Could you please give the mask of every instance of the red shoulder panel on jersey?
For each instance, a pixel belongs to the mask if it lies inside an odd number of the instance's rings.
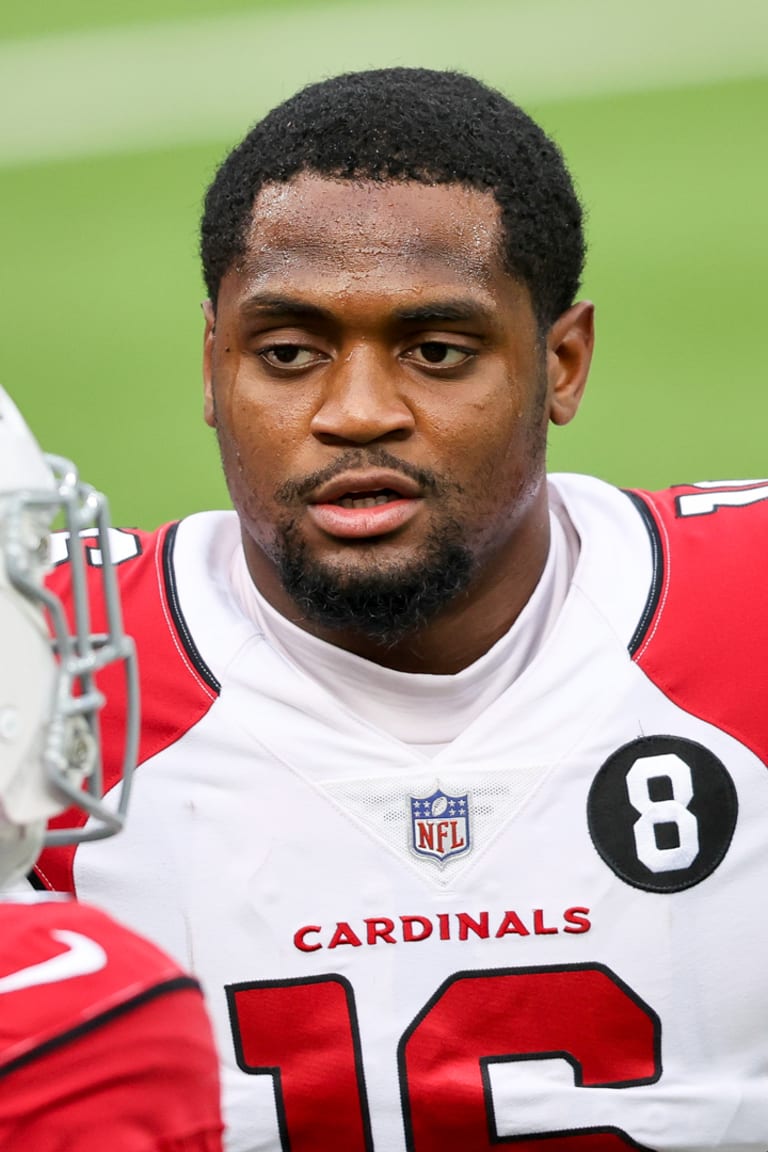
[[[766,602],[766,571],[768,567],[768,481],[678,486],[656,493],[642,492],[630,493],[645,517],[657,555],[655,583],[646,615],[632,645],[633,659],[676,705],[725,731],[751,749],[763,762],[768,763],[768,725],[765,720],[768,689],[768,606]]]
[[[192,988],[181,988],[134,1005],[128,1010],[97,1018],[85,1032],[67,1036],[5,1072],[0,1093],[0,1148],[44,1152],[76,1147],[77,1152],[104,1152],[108,1150],[155,1152],[222,1152],[222,1134],[216,1052],[200,993]]]
[[[100,911],[76,901],[44,900],[32,903],[0,902],[0,992],[3,1010],[0,1016],[0,1074],[17,1065],[29,1055],[89,1028],[96,1018],[113,1015],[165,992],[198,985],[181,971],[175,962],[148,941],[134,934]]]
[[[125,631],[133,637],[137,646],[141,699],[141,729],[138,760],[139,766],[171,744],[199,721],[216,699],[220,687],[191,644],[177,601],[171,558],[177,524],[168,524],[152,533],[111,529],[111,548],[119,582]],[[98,675],[98,685],[108,701],[100,716],[106,792],[120,781],[125,740],[126,687],[121,666],[109,666]],[[75,846],[45,849],[34,870],[45,887],[60,891],[74,891],[73,869]],[[104,630],[106,617],[100,577],[100,557],[94,538],[86,533],[78,544],[86,553],[92,631]],[[47,581],[70,612],[72,599],[71,568],[64,554]],[[85,823],[85,814],[69,810],[50,822],[52,827],[74,827]],[[62,552],[74,544],[64,536],[57,541]]]

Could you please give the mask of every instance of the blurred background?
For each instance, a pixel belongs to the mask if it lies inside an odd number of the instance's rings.
[[[114,522],[145,527],[200,509],[228,505],[212,432],[202,423],[200,361],[202,284],[197,261],[197,228],[203,191],[224,154],[269,107],[307,82],[345,70],[397,64],[460,68],[491,82],[527,108],[562,145],[587,208],[590,252],[583,293],[597,304],[598,349],[588,394],[576,423],[550,434],[551,465],[556,469],[587,471],[623,485],[654,487],[689,479],[768,475],[765,312],[768,295],[768,5],[762,0],[255,0],[34,0],[10,0],[0,10],[0,380],[18,401],[44,448],[75,458],[84,476],[110,494]]]

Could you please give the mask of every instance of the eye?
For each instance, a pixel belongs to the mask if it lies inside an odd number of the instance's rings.
[[[425,341],[404,353],[407,358],[419,365],[440,368],[459,368],[475,355],[474,350],[440,341]]]
[[[286,343],[273,345],[259,351],[259,356],[271,367],[290,370],[297,370],[310,367],[324,359],[321,353],[313,349],[297,344]]]

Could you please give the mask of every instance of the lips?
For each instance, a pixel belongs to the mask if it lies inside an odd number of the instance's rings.
[[[340,475],[311,494],[308,504],[308,513],[313,523],[325,533],[331,536],[349,539],[361,539],[388,534],[401,528],[416,515],[421,506],[423,498],[418,483],[401,474],[379,470],[368,472],[350,472]]]

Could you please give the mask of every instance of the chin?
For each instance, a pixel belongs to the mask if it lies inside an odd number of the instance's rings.
[[[417,553],[410,549],[407,556],[387,555],[366,540],[363,555],[356,546],[357,558],[349,554],[330,560],[313,556],[305,542],[294,533],[287,533],[279,558],[280,578],[284,588],[305,618],[326,628],[357,632],[385,644],[393,644],[422,628],[466,588],[471,579],[474,565],[472,553],[449,532],[431,540]]]

